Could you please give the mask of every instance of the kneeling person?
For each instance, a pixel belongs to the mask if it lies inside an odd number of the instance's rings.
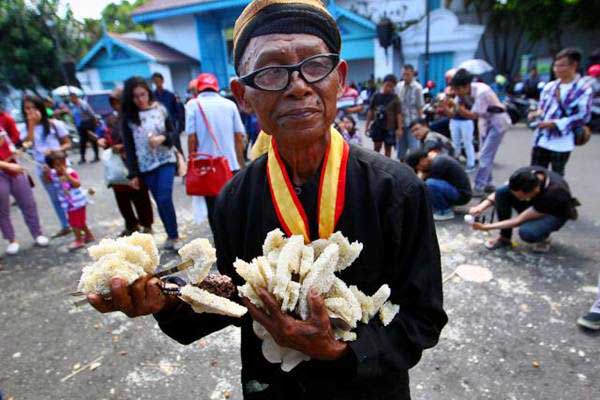
[[[413,152],[407,156],[406,163],[416,172],[419,177],[425,181],[434,212],[434,219],[439,221],[453,219],[454,215],[453,206],[463,205],[468,203],[472,197],[471,185],[468,177],[460,164],[454,158],[441,154],[439,149],[433,149],[427,152],[423,151]]]
[[[428,121],[423,117],[412,122],[409,127],[413,135],[422,145],[422,149],[428,152],[434,149],[439,150],[441,154],[447,155],[451,157],[455,157],[455,149],[450,139],[443,135],[430,129]]]
[[[568,220],[577,218],[577,213],[575,208],[578,204],[577,200],[572,197],[568,184],[561,176],[544,168],[536,166],[519,168],[510,178],[509,184],[501,187],[480,204],[469,211],[471,215],[478,216],[488,208],[495,204],[499,222],[490,224],[474,223],[473,228],[477,230],[489,230],[500,229],[500,237],[485,243],[486,247],[492,250],[502,247],[512,247],[511,237],[513,228],[520,227],[519,235],[523,241],[535,244],[533,250],[539,252],[547,252],[549,248],[549,237],[551,233],[559,230]],[[512,209],[516,210],[519,214],[511,219]]]

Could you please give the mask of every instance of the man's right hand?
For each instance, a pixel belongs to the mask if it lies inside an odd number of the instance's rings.
[[[96,310],[102,313],[106,313],[120,311],[132,318],[140,316],[152,314],[174,307],[179,301],[177,298],[163,294],[159,286],[159,279],[149,275],[140,278],[132,284],[128,286],[125,280],[118,278],[112,278],[110,285],[110,300],[106,300],[100,295],[92,294],[87,296],[87,300]]]
[[[478,205],[470,208],[468,212],[471,215],[475,217],[479,216],[480,215],[485,211],[487,207],[485,206],[483,202]]]

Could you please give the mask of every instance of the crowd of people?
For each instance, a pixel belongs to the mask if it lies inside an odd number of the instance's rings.
[[[236,23],[234,58],[239,78],[230,83],[234,99],[223,97],[216,76],[204,72],[192,82],[193,95],[183,107],[165,86],[161,74],[153,74],[154,91],[145,77],[131,77],[109,95],[112,112],[101,122],[87,103],[73,93],[70,110],[79,136],[80,163],[85,163],[88,143],[111,177],[108,182],[124,221],[123,236],[136,231],[153,233],[152,196],[167,236],[163,248],[177,251],[181,244],[173,191],[176,176],[195,173],[185,168],[200,158],[223,159],[233,178],[221,195],[192,195],[195,222],[208,221],[214,236],[220,271],[233,277],[232,262],[237,256],[248,260],[258,255],[266,233],[280,225],[291,235],[299,225],[304,235],[317,240],[326,229],[320,215],[332,203],[339,227],[346,235],[364,243],[371,270],[360,276],[360,264],[345,277],[350,281],[375,288],[393,265],[397,270],[390,283],[392,298],[402,309],[389,327],[360,326],[357,341],[347,344],[335,341],[323,326],[310,326],[319,334],[308,340],[300,327],[291,322],[284,336],[273,323],[273,336],[316,359],[293,380],[258,356],[259,345],[247,320],[242,323],[244,382],[259,378],[269,382],[271,398],[286,398],[287,394],[337,391],[334,380],[322,382],[312,373],[327,365],[340,374],[351,370],[357,380],[344,391],[366,393],[367,385],[378,395],[393,393],[396,398],[409,398],[407,370],[417,363],[424,349],[434,346],[447,319],[442,307],[440,262],[430,208],[436,221],[455,219],[455,207],[468,205],[474,197],[483,200],[467,209],[476,230],[501,230],[498,237],[484,243],[489,250],[512,246],[511,230],[518,227],[520,237],[541,252],[548,251],[550,235],[577,217],[577,203],[565,178],[565,167],[576,144],[584,142],[593,100],[593,81],[580,76],[581,53],[567,48],[556,55],[553,70],[557,79],[543,86],[538,109],[529,116],[537,121],[529,165],[514,171],[507,185],[493,185],[493,162],[511,123],[506,107],[492,88],[465,69],[451,70],[436,112],[448,120],[450,138],[437,131],[425,115],[423,90],[412,65],[405,65],[400,80],[394,75],[385,76],[381,87],[364,102],[356,88],[345,86],[348,64],[339,59],[340,37],[337,25],[319,1],[305,0],[303,6],[282,2],[268,12],[269,1],[252,2]],[[86,221],[87,200],[79,175],[66,156],[72,145],[66,124],[50,115],[42,98],[28,94],[22,101],[27,131],[22,139],[7,115],[2,115],[0,145],[0,228],[8,243],[7,254],[17,254],[19,247],[10,218],[10,195],[14,197],[38,246],[50,244],[42,232],[31,186],[37,181],[45,188],[61,227],[52,237],[74,234],[70,249],[77,250],[96,239]],[[135,288],[133,298],[118,285],[110,288],[113,301],[91,296],[89,300],[100,312],[122,311],[131,316],[154,313],[162,330],[185,344],[234,322],[228,319],[200,316],[181,303],[174,304],[162,298],[149,304],[143,292],[154,284],[150,276]],[[35,161],[34,180],[17,161],[16,152],[19,145],[31,152]],[[600,328],[598,305],[584,318],[588,326]],[[322,185],[330,185],[341,198],[321,200]],[[345,176],[337,180],[323,172],[332,162]],[[492,207],[499,221],[486,223],[478,218]],[[273,14],[288,18],[301,20],[304,24],[279,24]],[[367,114],[363,133],[357,125],[366,102]],[[373,141],[373,152],[364,149],[365,135]],[[181,134],[187,135],[187,155],[181,145]],[[285,204],[299,208],[295,214],[281,206]],[[250,313],[265,322],[274,317]],[[478,131],[479,157],[473,141]],[[275,175],[285,177],[279,187]],[[355,383],[378,382],[375,386]]]

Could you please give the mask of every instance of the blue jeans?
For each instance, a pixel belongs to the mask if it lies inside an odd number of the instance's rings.
[[[522,240],[529,243],[536,243],[541,242],[549,237],[552,232],[557,231],[566,223],[567,219],[554,216],[546,213],[542,218],[528,221],[522,224],[519,228],[519,235]],[[497,189],[496,194],[496,210],[499,221],[506,220],[511,218],[513,208],[520,213],[524,211],[532,205],[528,202],[519,201],[510,191],[509,187],[506,185]],[[512,235],[512,229],[501,230],[501,236],[505,238],[510,239]]]
[[[401,137],[396,139],[396,147],[398,160],[402,160],[405,156],[408,150],[412,151],[421,148],[421,142],[415,138],[408,127],[405,127],[403,133]]]
[[[475,191],[483,191],[484,188],[492,183],[492,174],[493,164],[495,157],[504,135],[506,131],[501,131],[495,124],[490,121],[487,121],[487,130],[484,137],[482,135],[482,144],[480,152],[479,165],[479,169],[476,174],[474,186]]]
[[[430,178],[425,181],[434,212],[442,212],[447,211],[458,202],[460,195],[457,189],[447,181],[433,178]]]
[[[69,224],[67,216],[60,203],[57,192],[57,189],[52,182],[46,182],[46,181],[42,172],[38,170],[38,177],[47,192],[50,199],[55,212],[58,218],[62,228],[69,228]]]
[[[150,191],[157,205],[159,215],[167,233],[168,238],[175,239],[179,238],[178,231],[177,220],[172,196],[174,179],[176,168],[175,164],[166,164],[142,174],[141,178]]]
[[[464,147],[467,161],[466,166],[468,168],[475,168],[475,153],[473,141],[474,133],[474,122],[471,120],[465,120],[451,119],[449,123],[452,141],[455,149],[455,155],[458,157],[461,153],[461,147]]]

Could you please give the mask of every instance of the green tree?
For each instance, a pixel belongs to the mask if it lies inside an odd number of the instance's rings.
[[[136,0],[130,3],[130,2],[126,0],[118,4],[111,3],[106,6],[102,12],[102,20],[106,24],[108,31],[117,33],[136,32],[143,32],[151,34],[153,33],[153,29],[151,25],[143,25],[134,23],[131,18],[131,14],[135,9],[148,1],[149,0]]]
[[[76,60],[82,50],[78,40],[83,33],[80,24],[74,18],[72,12],[68,9],[64,17],[58,17],[59,0],[0,0],[0,7],[0,63],[0,80],[20,89],[34,89],[40,86],[49,88],[65,83],[60,63]]]

